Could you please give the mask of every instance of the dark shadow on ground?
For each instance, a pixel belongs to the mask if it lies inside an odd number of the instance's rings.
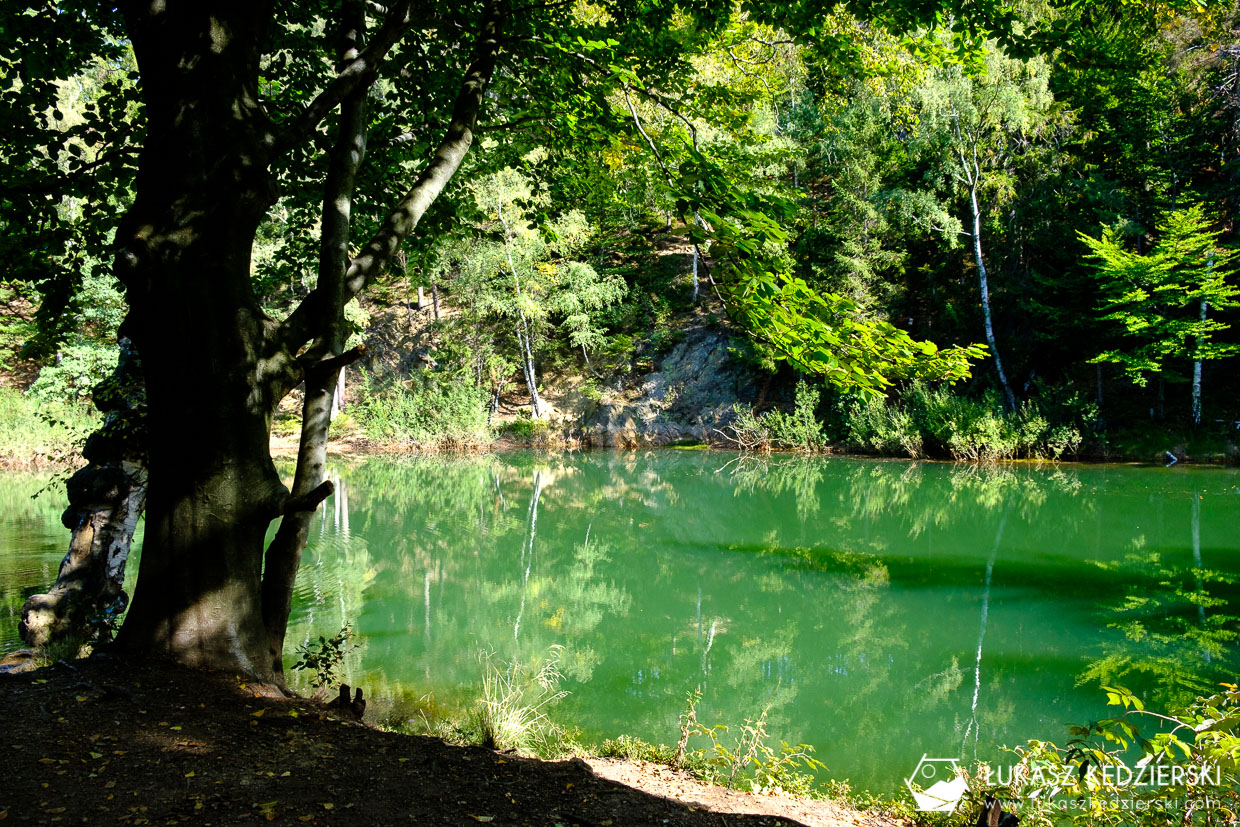
[[[799,823],[780,817],[715,813],[598,778],[583,761],[545,762],[372,729],[356,722],[334,719],[310,701],[265,698],[233,676],[199,672],[159,662],[128,663],[102,657],[18,675],[0,675],[0,702],[5,713],[0,745],[4,766],[0,816],[8,823],[232,824],[277,821],[288,824],[631,825],[789,825]]]

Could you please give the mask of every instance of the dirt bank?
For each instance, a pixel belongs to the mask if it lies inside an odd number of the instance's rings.
[[[656,765],[601,760],[548,762],[377,730],[357,721],[337,719],[309,701],[274,697],[231,676],[194,671],[159,662],[129,664],[105,657],[18,675],[0,675],[0,703],[5,711],[5,732],[0,741],[5,767],[0,821],[22,824],[110,823],[219,825],[270,821],[323,824],[687,825],[866,825],[894,827],[894,822],[831,804],[771,796],[753,796],[709,786]]]

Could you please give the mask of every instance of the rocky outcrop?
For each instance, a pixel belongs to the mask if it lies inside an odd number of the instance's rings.
[[[623,448],[666,445],[681,442],[717,442],[721,440],[719,432],[733,417],[733,404],[738,400],[754,399],[756,391],[753,373],[731,353],[732,339],[725,331],[698,326],[685,329],[683,338],[664,355],[654,371],[642,377],[625,389],[605,394],[592,414],[586,418],[583,441],[589,446]]]

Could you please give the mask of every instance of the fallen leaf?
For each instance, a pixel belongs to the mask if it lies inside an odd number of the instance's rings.
[[[494,816],[486,815],[479,815],[467,814],[471,818],[479,822],[488,823],[494,821]]]
[[[103,757],[104,756],[100,753],[94,752],[90,752],[89,754],[92,759],[99,759]]]
[[[191,770],[190,772],[186,773],[184,777],[189,778],[195,777],[196,773],[195,771]]]
[[[282,773],[280,777],[288,777],[292,776],[290,771],[286,771]]]
[[[170,727],[171,731],[180,731],[182,730],[182,726],[179,725]]]
[[[56,760],[48,757],[44,757],[39,759],[39,763],[43,764],[48,765],[56,763]]]
[[[327,802],[322,804],[323,808],[326,810],[331,810],[334,808],[334,804],[329,802]]]
[[[262,717],[265,713],[266,709],[264,708],[250,714],[252,718]]]

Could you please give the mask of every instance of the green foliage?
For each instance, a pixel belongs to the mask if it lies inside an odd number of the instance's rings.
[[[434,377],[443,381],[426,381],[422,387],[407,388],[403,385],[394,385],[381,390],[371,389],[367,380],[359,401],[350,408],[351,415],[370,439],[381,442],[448,447],[486,444],[491,438],[485,406],[487,397],[480,389],[447,377]]]
[[[319,636],[317,644],[309,641],[300,645],[295,652],[298,659],[292,666],[293,670],[311,672],[311,685],[318,688],[334,685],[340,681],[340,670],[348,653],[358,646],[352,642],[355,634],[347,623],[338,633],[330,638]]]
[[[45,464],[63,464],[75,460],[85,437],[99,425],[100,417],[95,411],[82,405],[56,401],[40,402],[13,389],[0,388],[0,462],[11,467],[21,467]]]
[[[764,417],[763,423],[770,431],[772,440],[776,446],[784,449],[808,453],[816,452],[824,449],[826,445],[822,424],[815,416],[821,394],[818,389],[810,386],[804,379],[800,379],[796,386],[793,412],[773,411]]]
[[[781,740],[778,752],[767,743],[766,719],[769,706],[755,719],[746,719],[730,743],[725,743],[720,736],[730,731],[723,725],[707,727],[698,724],[694,734],[708,738],[712,744],[707,751],[707,780],[714,782],[722,781],[730,786],[756,793],[782,792],[801,795],[809,794],[817,784],[813,772],[827,769],[823,763],[812,757],[813,747],[807,744],[790,745]]]
[[[1162,374],[1169,359],[1215,360],[1236,354],[1240,346],[1218,343],[1216,334],[1229,329],[1230,324],[1208,316],[1208,312],[1237,306],[1240,288],[1231,282],[1237,252],[1219,245],[1221,231],[1209,229],[1210,224],[1199,204],[1166,213],[1157,224],[1157,243],[1144,255],[1126,249],[1120,229],[1106,226],[1098,239],[1081,233],[1080,240],[1088,246],[1100,289],[1100,319],[1114,324],[1121,345],[1104,351],[1091,360],[1119,365],[1127,377],[1144,386],[1151,374]]]
[[[817,781],[814,772],[827,769],[825,765],[812,757],[813,747],[806,744],[791,745],[781,741],[778,751],[769,745],[766,721],[770,706],[765,708],[756,720],[746,719],[733,739],[723,739],[730,729],[725,725],[706,726],[697,721],[697,706],[703,695],[698,688],[687,693],[685,710],[680,717],[680,738],[675,749],[662,745],[654,745],[626,735],[604,741],[597,752],[602,756],[650,761],[689,771],[702,780],[756,793],[787,793],[797,795],[810,795],[816,793]],[[687,744],[694,737],[707,739],[710,747],[688,750]]]
[[[684,765],[677,761],[676,750],[665,745],[654,745],[629,735],[621,735],[614,739],[605,739],[597,749],[597,754],[603,757],[610,757],[641,761],[646,761],[675,767]]]
[[[950,390],[912,383],[894,400],[853,399],[844,403],[842,414],[843,440],[851,449],[880,454],[911,457],[932,456],[983,462],[1017,458],[1056,459],[1077,454],[1091,433],[1097,418],[1096,408],[1073,393],[1059,394],[1047,390],[1043,400],[1028,399],[1013,413],[1006,413],[994,392],[978,400],[951,394]]]
[[[822,424],[815,415],[821,393],[802,378],[796,385],[794,408],[791,413],[777,410],[760,415],[738,403],[733,406],[734,417],[722,435],[743,451],[769,453],[775,449],[805,453],[824,451],[827,447]]]
[[[1005,800],[1004,808],[1016,813],[1026,825],[1132,825],[1136,827],[1171,827],[1175,825],[1225,825],[1234,823],[1234,813],[1240,804],[1238,765],[1240,755],[1240,690],[1233,684],[1223,684],[1221,690],[1163,714],[1149,711],[1139,697],[1123,687],[1103,686],[1109,705],[1121,708],[1117,716],[1071,727],[1071,738],[1063,748],[1046,741],[1031,741],[1013,751],[1018,761],[1005,785],[986,784],[985,766],[978,770],[972,791],[979,801],[983,795],[998,794]]]
[[[41,401],[55,401],[84,404],[89,402],[94,388],[111,374],[117,365],[118,351],[115,346],[104,346],[90,342],[84,341],[65,347],[61,352],[59,361],[43,368],[29,390],[30,396]]]

